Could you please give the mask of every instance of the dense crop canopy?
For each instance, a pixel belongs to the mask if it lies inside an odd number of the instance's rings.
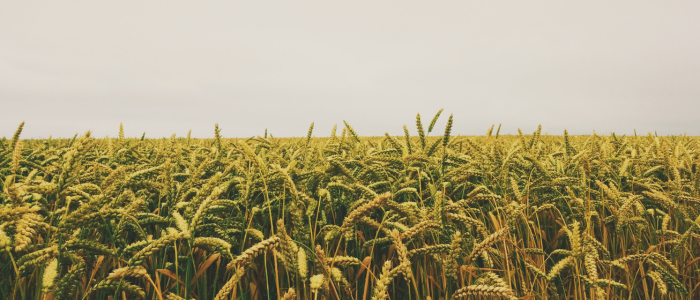
[[[12,138],[0,140],[0,299],[264,299],[447,299],[488,297],[534,299],[685,299],[700,297],[700,167],[700,139],[687,137],[625,136],[549,136],[537,130],[533,135],[504,136],[490,128],[485,136],[453,137],[452,115],[442,136],[429,137],[439,113],[425,131],[418,115],[418,136],[411,136],[406,126],[406,136],[363,137],[346,122],[342,134],[324,138],[312,138],[313,124],[304,138],[274,138],[268,135],[246,139],[225,139],[216,125],[215,139],[128,139],[123,137],[94,139],[89,132],[73,139],[20,140],[21,126]]]

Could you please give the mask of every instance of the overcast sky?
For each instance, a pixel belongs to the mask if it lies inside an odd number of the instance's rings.
[[[334,124],[347,120],[360,135],[401,134],[404,123],[415,134],[415,115],[420,112],[426,125],[439,108],[446,109],[435,131],[440,135],[449,114],[454,114],[453,134],[484,134],[491,124],[503,123],[502,133],[532,132],[541,123],[548,134],[561,134],[565,128],[575,134],[608,133],[631,134],[635,128],[641,135],[657,129],[659,135],[678,134],[700,135],[700,1],[258,1],[30,1],[0,0],[0,136],[11,136],[20,122],[26,121],[23,138],[68,137],[91,129],[96,137],[116,136],[121,121],[128,136],[167,137],[174,133],[182,137],[191,129],[194,137],[211,137],[218,122],[225,137],[261,136],[266,128],[275,136],[304,136],[311,122],[315,122],[314,136],[328,136]]]

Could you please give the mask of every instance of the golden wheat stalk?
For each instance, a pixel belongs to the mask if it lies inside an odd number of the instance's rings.
[[[481,242],[475,245],[470,254],[465,261],[475,261],[481,254],[483,252],[497,242],[505,239],[509,229],[507,226],[488,236]]]
[[[231,269],[245,264],[255,258],[259,254],[275,248],[279,245],[281,239],[277,236],[273,236],[254,245],[246,250],[238,256],[231,262],[227,265],[227,269]]]
[[[296,293],[294,288],[290,288],[284,295],[281,299],[282,300],[291,300],[295,298],[296,297]]]
[[[502,287],[482,285],[471,285],[459,289],[454,292],[451,299],[457,299],[464,298],[472,296],[485,297],[492,297],[506,299],[510,299],[514,300],[518,298],[514,294],[512,290],[506,287]]]
[[[392,265],[391,261],[387,260],[384,264],[382,268],[382,272],[379,279],[377,280],[373,295],[371,299],[374,300],[383,300],[388,299],[388,295],[387,290],[390,283],[392,279],[391,274],[391,269]]]
[[[382,206],[391,196],[391,194],[387,192],[376,197],[370,202],[362,205],[354,210],[345,218],[341,227],[341,231],[346,232],[350,230],[355,224],[365,216],[374,210]]]
[[[245,272],[245,269],[242,267],[238,267],[235,272],[233,276],[227,282],[219,291],[216,295],[214,299],[215,300],[223,300],[228,298],[228,296],[241,279]]]
[[[326,262],[329,264],[333,265],[346,266],[353,265],[357,265],[362,264],[360,260],[354,257],[348,256],[338,256],[334,257],[326,258]]]

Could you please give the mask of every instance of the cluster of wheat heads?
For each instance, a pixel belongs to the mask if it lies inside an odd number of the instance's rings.
[[[426,129],[417,117],[417,136],[405,136],[361,137],[347,122],[339,136],[334,128],[329,138],[312,138],[312,127],[305,138],[276,138],[267,135],[244,140],[222,139],[217,125],[214,139],[128,139],[123,137],[96,139],[89,133],[72,139],[20,140],[22,125],[11,139],[0,140],[0,299],[434,299],[687,299],[700,297],[700,196],[699,139],[682,136],[559,136],[540,135],[539,128],[533,135],[503,136],[491,128],[484,137],[451,136],[452,116],[444,133],[430,137],[439,113]]]

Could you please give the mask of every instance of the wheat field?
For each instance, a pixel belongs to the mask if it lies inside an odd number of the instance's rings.
[[[484,136],[452,136],[452,115],[443,131],[434,131],[439,112],[425,128],[418,115],[415,136],[404,126],[405,136],[362,137],[346,121],[339,135],[334,127],[328,138],[313,138],[313,124],[304,138],[276,138],[267,134],[247,139],[222,138],[217,124],[214,139],[196,139],[173,136],[169,139],[126,139],[121,128],[118,138],[94,138],[89,132],[71,139],[21,140],[22,123],[12,138],[0,140],[0,299],[44,300],[57,299],[352,299],[697,299],[700,295],[700,138],[681,136],[558,135],[541,135],[541,128],[529,135],[499,135],[499,128],[491,127]]]

